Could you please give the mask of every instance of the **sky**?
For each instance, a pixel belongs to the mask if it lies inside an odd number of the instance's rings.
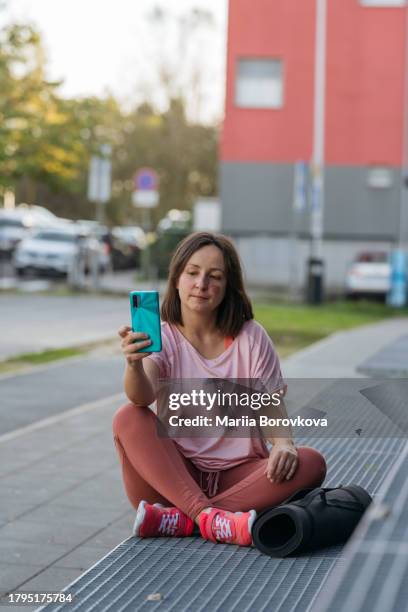
[[[159,81],[159,67],[164,65],[170,76],[171,88],[177,85],[188,99],[190,116],[201,121],[213,121],[221,118],[223,113],[225,78],[227,0],[5,0],[6,6],[0,14],[0,25],[16,20],[33,23],[41,32],[48,60],[48,78],[65,81],[60,90],[64,96],[103,95],[110,91],[125,105],[130,106],[148,96],[159,106],[165,104]],[[186,27],[182,36],[177,19],[196,8],[211,12],[213,23],[200,28]],[[165,22],[154,22],[147,17],[157,6],[164,10],[168,17]]]

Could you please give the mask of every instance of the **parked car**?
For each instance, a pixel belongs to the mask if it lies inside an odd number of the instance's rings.
[[[391,267],[388,253],[380,251],[370,251],[358,254],[348,269],[346,277],[346,295],[349,297],[365,297],[372,296],[385,297],[390,289],[391,283]]]
[[[29,228],[21,217],[15,216],[0,214],[0,251],[1,255],[10,256],[14,250],[19,241],[26,235]]]
[[[68,220],[57,216],[46,208],[42,206],[34,205],[30,205],[25,203],[21,203],[15,207],[14,212],[18,214],[25,215],[28,220],[31,226],[38,225],[44,226],[44,227],[57,225],[61,222],[63,223]]]
[[[102,245],[95,239],[77,231],[74,224],[68,224],[64,225],[33,232],[21,241],[15,250],[13,261],[16,273],[20,276],[30,273],[60,275],[67,276],[73,265],[75,257],[83,257],[84,272],[89,272],[92,266],[92,258],[96,255],[100,271],[104,271],[106,267],[104,255],[101,251]]]
[[[137,226],[115,226],[109,234],[109,239],[111,251],[112,265],[114,270],[136,268],[140,266],[141,251],[146,247],[146,238],[145,233],[141,227]]]
[[[0,210],[0,255],[11,256],[18,243],[34,228],[48,227],[57,223],[58,217],[41,207],[23,205],[19,205],[14,209],[4,209]]]

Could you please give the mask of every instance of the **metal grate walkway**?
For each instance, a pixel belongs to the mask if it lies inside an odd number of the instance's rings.
[[[143,539],[129,538],[66,589],[75,594],[74,604],[50,605],[42,609],[52,612],[58,610],[96,612],[108,611],[112,612],[152,610],[197,612],[203,610],[210,612],[275,610],[273,612],[304,612],[312,608],[313,603],[334,566],[339,567],[343,562],[341,547],[334,547],[307,556],[289,559],[272,559],[251,548],[242,548],[205,542],[199,538],[173,539]],[[375,494],[400,453],[404,443],[402,439],[339,438],[322,440],[299,440],[300,444],[310,443],[325,455],[329,468],[327,486],[355,482]],[[151,601],[146,598],[153,593],[161,593],[161,601]]]
[[[322,597],[317,600],[312,612],[345,612],[351,610],[355,612],[401,612],[408,609],[408,443],[404,449],[376,503],[367,513],[361,525],[345,551],[342,567],[337,567],[327,584]]]

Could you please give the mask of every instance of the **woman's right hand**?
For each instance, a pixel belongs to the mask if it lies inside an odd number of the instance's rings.
[[[121,339],[121,349],[129,365],[133,366],[152,353],[147,352],[138,352],[142,348],[149,346],[152,343],[147,334],[140,332],[133,332],[130,326],[123,326],[117,331]]]

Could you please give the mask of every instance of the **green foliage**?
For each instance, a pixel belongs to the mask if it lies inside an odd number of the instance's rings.
[[[114,203],[121,212],[119,220],[123,222],[130,216],[136,217],[138,211],[133,211],[130,203],[133,184],[131,179],[137,170],[144,166],[152,166],[160,175],[160,205],[154,212],[156,222],[171,208],[190,209],[195,198],[200,195],[205,196],[215,195],[217,190],[217,130],[213,127],[190,124],[186,119],[184,105],[182,99],[172,99],[167,112],[157,113],[149,104],[144,104],[125,117],[121,129],[121,143],[114,152]]]
[[[16,192],[17,200],[44,205],[60,216],[76,218],[94,218],[94,204],[87,201],[87,180],[90,157],[104,142],[112,145],[113,179],[112,201],[107,204],[106,217],[110,223],[138,222],[140,213],[131,203],[134,173],[142,166],[153,166],[160,175],[160,206],[154,213],[156,222],[170,208],[188,209],[197,195],[212,195],[216,194],[217,156],[217,131],[215,127],[190,124],[185,116],[185,103],[182,98],[170,99],[167,112],[158,112],[147,102],[125,113],[111,95],[103,99],[93,97],[78,99],[64,99],[58,92],[59,83],[48,82],[45,75],[45,57],[39,33],[31,26],[15,24],[0,29],[0,176],[0,192],[10,188]]]
[[[69,189],[76,176],[82,160],[84,151],[80,141],[71,142],[67,147],[67,127],[71,121],[71,117],[67,110],[63,101],[59,99],[56,92],[59,83],[51,83],[46,80],[44,54],[39,35],[32,27],[23,25],[11,25],[0,31],[0,78],[2,94],[0,105],[1,120],[0,137],[0,186],[16,188],[20,181],[25,185],[28,199],[35,203],[35,183],[45,182],[55,189]]]

